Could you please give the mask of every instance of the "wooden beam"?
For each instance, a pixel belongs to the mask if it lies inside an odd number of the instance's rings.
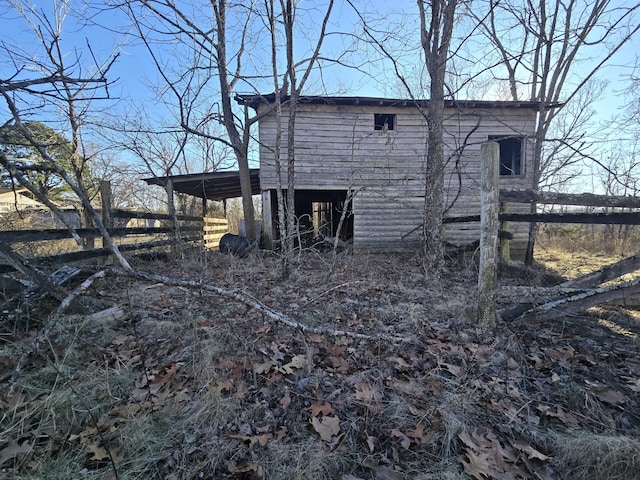
[[[601,284],[640,269],[640,253],[604,267],[598,270],[569,281],[562,283],[560,287],[575,288],[593,288]]]
[[[507,213],[498,215],[501,222],[515,222],[562,223],[589,224],[609,224],[640,225],[640,212],[614,212],[610,213],[538,213],[534,214],[526,213]],[[446,217],[442,220],[444,224],[475,222],[480,222],[480,216],[476,215],[470,215],[472,216]]]
[[[48,229],[44,230],[0,231],[0,242],[4,242],[10,244],[24,242],[52,240],[59,240],[72,238],[72,233],[67,230],[61,229]],[[111,237],[123,237],[131,235],[147,235],[172,233],[174,229],[170,227],[135,227],[131,228],[112,228],[107,231]],[[75,229],[75,232],[80,238],[93,238],[101,236],[100,231],[95,228]],[[182,231],[188,232],[193,231],[200,231],[202,228],[198,225],[180,227]]]
[[[640,197],[599,195],[589,193],[575,194],[570,194],[550,192],[535,192],[531,190],[510,190],[504,189],[500,191],[500,200],[509,202],[551,204],[602,207],[617,207],[640,208]]]
[[[169,220],[173,219],[173,215],[148,212],[133,211],[114,209],[116,210],[112,210],[112,214],[113,218],[124,218],[128,219],[135,218],[146,219],[165,220]],[[203,217],[195,216],[181,215],[177,215],[177,220],[188,221],[201,222]]]
[[[518,315],[514,319],[518,319],[530,316],[535,316],[536,320],[546,321],[547,320],[554,320],[562,316],[581,312],[593,306],[618,300],[623,298],[627,298],[640,293],[640,278],[630,282],[626,282],[606,287],[601,287],[565,297],[528,309],[523,312],[518,312]],[[506,314],[511,308],[499,312],[505,320],[511,319]]]

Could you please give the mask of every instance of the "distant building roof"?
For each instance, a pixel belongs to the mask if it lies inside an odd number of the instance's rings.
[[[14,189],[3,187],[0,190],[0,213],[5,213],[13,211],[17,209],[22,210],[28,208],[36,208],[47,209],[46,205],[34,199],[28,189],[23,187],[18,187]]]

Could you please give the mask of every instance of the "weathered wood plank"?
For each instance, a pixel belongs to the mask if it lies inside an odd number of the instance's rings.
[[[566,205],[604,207],[617,207],[640,208],[640,197],[599,195],[589,193],[575,194],[567,194],[551,192],[535,192],[531,190],[505,190],[500,190],[500,197],[502,201],[529,203],[553,204]]]
[[[565,288],[592,288],[606,282],[640,269],[640,253],[610,265],[603,267],[598,270],[574,279],[562,283],[561,286]]]
[[[535,316],[536,320],[544,321],[556,319],[563,316],[583,311],[590,307],[630,297],[640,293],[640,277],[636,280],[590,290],[539,305],[522,312],[512,307],[500,310],[499,313],[505,320],[515,320],[530,316]]]
[[[135,218],[144,219],[167,220],[171,220],[173,219],[172,215],[147,212],[120,210],[116,209],[111,211],[114,218]],[[202,217],[198,216],[177,215],[177,220],[185,221],[202,222]]]
[[[47,229],[45,230],[30,230],[8,231],[0,231],[0,241],[12,244],[13,243],[54,240],[59,240],[73,238],[72,233],[67,230],[59,229]],[[130,228],[112,228],[107,230],[111,237],[123,237],[133,235],[147,235],[172,233],[175,229],[168,227],[134,227]],[[75,229],[75,233],[82,238],[94,238],[101,236],[99,229],[85,228],[81,229]],[[201,231],[201,226],[182,226],[180,230],[188,232]]]

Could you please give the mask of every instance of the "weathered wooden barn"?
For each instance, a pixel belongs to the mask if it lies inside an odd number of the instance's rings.
[[[307,218],[317,232],[352,240],[356,251],[402,250],[417,247],[421,242],[425,196],[425,171],[427,135],[426,102],[397,99],[309,96],[300,98],[295,124],[295,168],[296,214]],[[531,102],[470,101],[447,101],[445,115],[445,197],[446,217],[478,215],[480,210],[479,181],[482,143],[492,140],[499,142],[501,154],[500,188],[532,188],[533,135],[538,104]],[[263,199],[263,231],[267,245],[272,245],[277,238],[276,173],[274,151],[277,130],[274,95],[240,95],[235,98],[238,102],[254,109],[260,115],[259,132],[260,187]],[[446,225],[446,241],[459,247],[479,239],[479,222]],[[516,224],[511,227],[515,237],[510,248],[516,257],[524,252],[527,224]],[[283,107],[281,156],[284,189],[286,185],[287,103]],[[344,208],[348,209],[345,223],[339,232],[335,231]]]

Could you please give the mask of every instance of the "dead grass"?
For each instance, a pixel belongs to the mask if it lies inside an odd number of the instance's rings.
[[[636,439],[625,436],[615,436],[592,434],[562,435],[558,440],[556,463],[566,474],[570,478],[577,480],[623,480],[640,478],[640,442]]]
[[[121,314],[103,317],[66,316],[19,377],[12,395],[6,382],[0,390],[0,474],[3,478],[174,479],[380,479],[533,478],[534,472],[546,471],[549,478],[637,478],[638,466],[640,360],[637,356],[640,324],[635,316],[611,308],[543,324],[532,321],[503,324],[481,337],[468,313],[475,300],[474,265],[456,265],[436,276],[425,272],[419,258],[408,256],[349,256],[340,261],[314,254],[300,260],[287,283],[279,279],[277,258],[238,259],[218,254],[207,256],[199,254],[175,264],[138,262],[134,268],[246,291],[271,308],[283,311],[305,324],[371,334],[399,335],[408,339],[404,344],[303,333],[270,321],[245,305],[193,289],[112,277],[97,282],[86,295],[103,310],[119,306]],[[32,319],[47,316],[29,311],[30,319],[16,319],[1,335],[0,365],[5,379],[39,327]]]

